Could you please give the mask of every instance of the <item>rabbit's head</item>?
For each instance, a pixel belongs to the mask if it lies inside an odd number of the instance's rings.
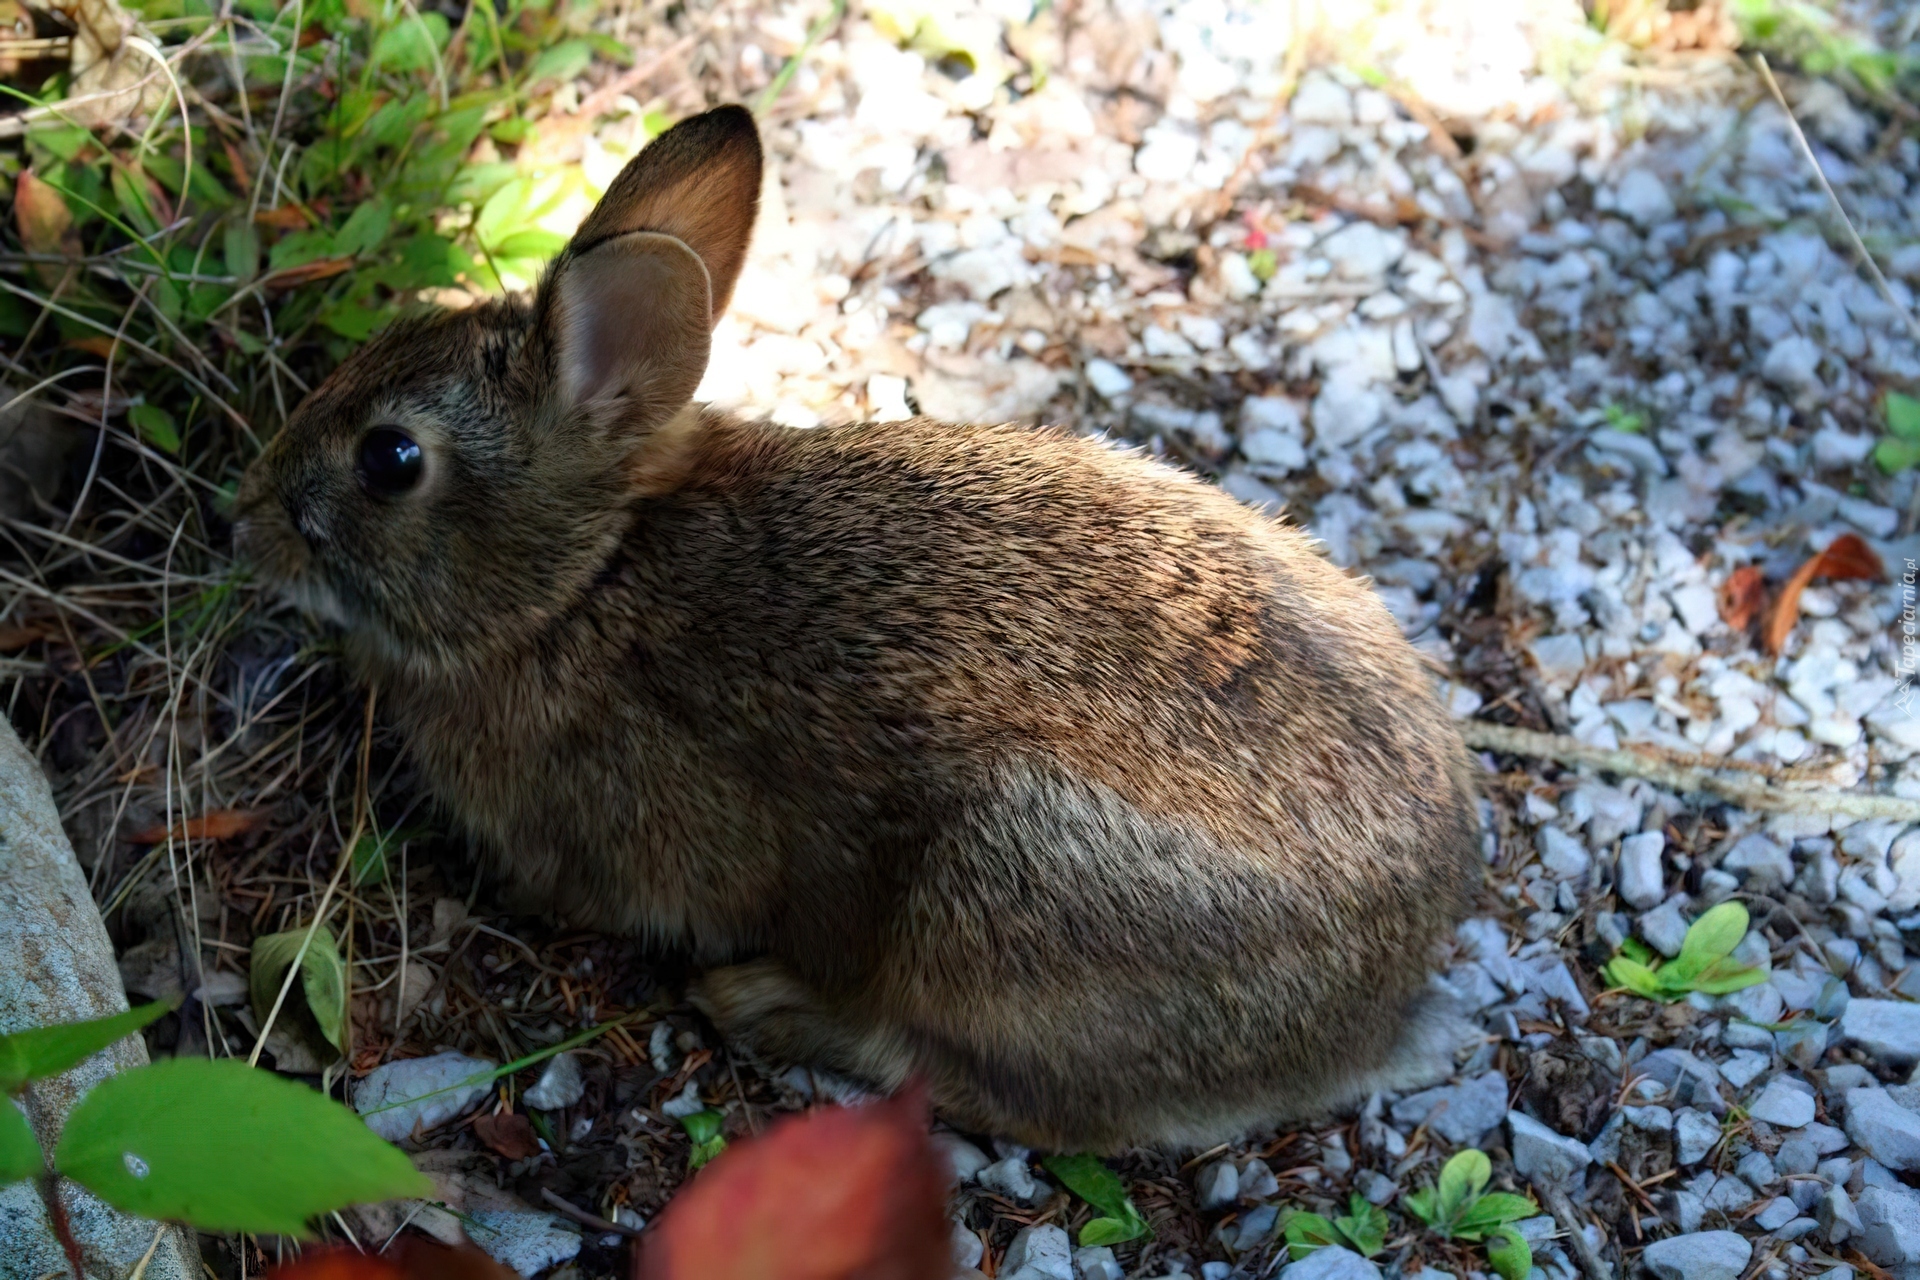
[[[669,491],[685,472],[699,418],[690,401],[707,365],[711,328],[728,300],[746,253],[760,187],[761,151],[752,117],[742,108],[724,106],[664,132],[629,164],[549,269],[535,295],[397,322],[355,354],[307,398],[243,480],[238,501],[238,543],[259,572],[303,605],[347,627],[363,657],[385,668],[429,673],[470,666],[557,613],[591,587],[636,498]]]

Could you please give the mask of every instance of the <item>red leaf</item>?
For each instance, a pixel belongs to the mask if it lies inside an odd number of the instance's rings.
[[[1752,625],[1764,602],[1765,591],[1763,575],[1759,567],[1748,565],[1734,570],[1720,589],[1718,601],[1721,617],[1735,633],[1745,633]]]
[[[451,1247],[418,1236],[403,1235],[382,1255],[368,1255],[344,1245],[309,1251],[298,1261],[267,1272],[266,1280],[517,1280],[516,1274],[471,1245]]]
[[[473,1123],[474,1131],[483,1143],[498,1154],[509,1159],[527,1159],[541,1154],[537,1139],[527,1117],[516,1113],[506,1112],[477,1117]]]
[[[258,826],[267,815],[267,810],[240,810],[229,809],[211,811],[201,816],[175,824],[172,837],[177,840],[190,839],[227,840],[242,835]],[[168,839],[168,828],[155,826],[133,834],[127,839],[136,844],[156,844]]]
[[[1783,587],[1766,625],[1765,640],[1768,651],[1776,656],[1780,655],[1798,617],[1800,598],[1806,587],[1818,576],[1832,580],[1875,580],[1884,576],[1884,567],[1876,553],[1857,535],[1849,533],[1836,537],[1824,550],[1801,565]]]
[[[319,259],[270,273],[261,282],[267,287],[277,289],[288,289],[341,274],[351,269],[355,260],[349,256]]]
[[[945,1213],[947,1174],[928,1136],[925,1087],[914,1084],[892,1100],[856,1108],[824,1108],[781,1121],[760,1138],[738,1142],[720,1155],[669,1204],[636,1252],[633,1280],[943,1280],[952,1273]]]

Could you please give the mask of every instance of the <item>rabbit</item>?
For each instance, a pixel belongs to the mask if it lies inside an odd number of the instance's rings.
[[[703,969],[690,995],[730,1044],[767,1062],[804,1065],[886,1091],[919,1077],[955,1126],[1054,1151],[1194,1147],[1281,1120],[1324,1115],[1432,1064],[1427,964],[1481,886],[1475,768],[1413,649],[1369,588],[1325,560],[1307,536],[1146,455],[1058,430],[924,420],[794,430],[716,412],[692,401],[748,246],[761,184],[761,147],[749,112],[724,106],[673,126],[632,159],[530,296],[396,321],[316,388],[247,473],[237,499],[237,541],[262,578],[333,624],[436,798],[494,867],[574,924],[681,950]]]

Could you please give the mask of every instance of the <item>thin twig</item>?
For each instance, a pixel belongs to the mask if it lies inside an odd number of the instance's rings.
[[[1920,823],[1920,799],[1825,789],[1792,790],[1742,778],[1725,777],[1715,772],[1719,765],[1706,756],[1690,762],[1658,758],[1630,748],[1612,749],[1594,747],[1569,736],[1532,731],[1470,719],[1458,725],[1468,747],[1548,760],[1571,766],[1585,766],[1612,773],[1643,778],[1675,792],[1711,793],[1750,809],[1769,812],[1822,813],[1862,819],[1887,819]]]
[[[1914,338],[1920,342],[1920,319],[1897,299],[1881,269],[1868,250],[1819,163],[1804,132],[1787,102],[1764,54],[1755,52],[1755,62],[1768,88],[1785,115],[1800,150],[1845,229],[1859,262],[1866,268],[1884,299],[1904,320]]]
[[[564,1215],[593,1230],[614,1233],[630,1238],[638,1238],[643,1234],[639,1230],[606,1220],[575,1206],[548,1188],[541,1188],[542,1201]]]

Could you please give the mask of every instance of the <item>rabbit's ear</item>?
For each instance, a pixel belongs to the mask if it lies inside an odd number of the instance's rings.
[[[581,253],[570,253],[560,264],[545,293],[545,321],[554,352],[561,399],[566,406],[599,406],[608,420],[640,428],[656,427],[689,402],[705,371],[710,349],[711,290],[708,270],[687,243],[669,234],[634,232],[614,236]]]
[[[744,260],[756,214],[762,175],[762,150],[753,117],[743,106],[723,106],[680,122],[650,143],[622,171],[573,238],[571,252],[582,253],[616,236],[645,231],[671,236],[685,243],[705,266],[711,289],[710,327],[725,310]]]

